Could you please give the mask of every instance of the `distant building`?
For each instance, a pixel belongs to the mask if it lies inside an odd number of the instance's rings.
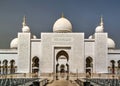
[[[19,32],[17,37],[12,40],[10,44],[10,49],[0,49],[0,73],[2,74],[17,73],[35,73],[37,72],[43,74],[51,74],[55,73],[58,79],[59,74],[66,73],[68,77],[72,72],[72,74],[76,73],[76,69],[78,73],[120,73],[120,49],[115,49],[115,43],[112,39],[108,37],[108,33],[104,31],[103,19],[101,17],[100,25],[96,27],[95,31],[96,32],[87,39],[85,39],[85,34],[81,32],[76,33],[72,32],[72,25],[70,21],[64,17],[62,16],[63,17],[59,19],[54,23],[53,28],[53,32],[49,33],[41,33],[41,38],[37,38],[36,36],[31,34],[29,26],[26,25],[25,18],[23,20],[23,25],[22,32]]]

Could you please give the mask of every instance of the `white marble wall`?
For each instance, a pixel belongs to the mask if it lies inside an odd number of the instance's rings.
[[[41,62],[40,61],[42,60],[41,57],[41,40],[39,39],[31,39],[31,73],[32,71],[32,60],[36,55],[39,59],[39,69],[40,69]],[[39,71],[39,72],[40,72],[41,71]]]
[[[30,53],[30,42],[31,34],[29,33],[18,33],[18,60],[17,58],[18,62],[18,71],[16,72],[21,73],[30,73],[30,69],[31,71],[30,66],[31,62],[30,59],[31,61],[30,56],[31,58]]]
[[[120,59],[120,52],[119,54],[117,53],[118,54],[110,53],[112,54],[108,54],[107,67],[110,66],[111,66],[111,60],[114,60],[115,62],[115,66],[118,66],[118,62]]]
[[[0,61],[3,62],[5,60],[9,61],[8,62],[9,65],[11,60],[15,60],[15,64],[17,67],[17,61],[18,63],[17,58],[18,57],[17,53],[3,53],[5,54],[1,53],[0,54]],[[1,62],[1,64],[2,64],[2,63]]]
[[[18,55],[16,54],[11,54],[13,53],[9,54],[11,53],[7,54],[8,53],[4,54],[0,54],[0,60],[2,63],[5,59],[6,60],[9,62],[12,60],[15,60],[17,66],[17,59]]]
[[[44,72],[49,73],[54,72],[55,58],[55,53],[54,51],[55,47],[71,47],[70,52],[70,62],[69,60],[70,66],[70,72],[76,73],[76,69],[78,69],[79,72],[84,72],[84,33],[42,33],[41,36],[41,46],[42,44],[41,49],[42,47],[41,52],[42,61],[41,64],[41,72]]]
[[[40,63],[39,70],[40,68],[40,73],[53,73],[55,70],[56,60],[56,56],[59,51],[63,50],[67,52],[69,56],[69,61],[68,61],[70,69],[69,73],[76,73],[76,70],[78,70],[78,73],[85,73],[86,59],[88,56],[92,57],[93,61],[93,72],[96,73],[107,73],[108,71],[108,66],[110,66],[110,62],[111,60],[115,60],[116,63],[115,64],[117,67],[117,61],[120,60],[120,50],[116,50],[114,49],[108,50],[107,45],[107,33],[95,33],[95,39],[84,39],[84,33],[41,33],[41,39],[31,39],[31,34],[29,33],[18,33],[18,50],[16,49],[8,49],[4,50],[0,49],[0,59],[1,63],[5,58],[6,60],[7,58],[8,62],[13,59],[15,60],[16,64],[17,67],[18,65],[17,72],[20,73],[28,73],[32,72],[32,59],[35,55],[36,56],[39,58],[40,62],[39,65]]]
[[[107,59],[108,55],[107,52],[108,54],[107,41],[107,35],[108,37],[107,33],[95,33],[95,63],[96,69],[96,73],[107,73]]]
[[[85,67],[86,65],[86,59],[87,57],[91,57],[93,61],[92,64],[93,62],[93,68],[92,72],[95,72],[95,40],[91,39],[86,41],[85,42],[85,61],[84,59],[85,63]]]
[[[15,66],[19,65],[16,63],[18,62],[17,59],[18,56],[17,51],[16,49],[0,49],[0,56],[1,66],[3,66],[3,61],[6,60],[8,61],[7,66],[8,66],[12,65],[10,63],[10,61],[14,60],[15,62]],[[10,69],[9,67],[8,69],[8,73],[7,71],[8,75],[10,72],[9,68]],[[1,73],[2,75],[3,71],[1,68]],[[17,71],[17,70],[18,69],[14,70]]]

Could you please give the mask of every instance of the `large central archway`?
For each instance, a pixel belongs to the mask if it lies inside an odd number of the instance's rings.
[[[67,52],[63,50],[59,51],[56,55],[56,79],[67,79],[68,81],[69,77],[69,65],[68,60],[69,62],[69,56]]]

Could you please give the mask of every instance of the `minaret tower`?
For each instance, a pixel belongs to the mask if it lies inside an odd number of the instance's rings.
[[[104,30],[104,24],[102,15],[100,21],[100,25]]]
[[[23,24],[22,22],[23,27],[26,26],[26,17],[24,15],[23,20]]]
[[[22,32],[25,33],[29,33],[30,31],[29,25],[28,27],[26,24],[26,17],[24,15],[23,20],[22,27],[23,25],[22,30]]]
[[[31,49],[30,44],[31,36],[30,29],[26,24],[26,19],[24,15],[22,25],[23,25],[22,30],[22,32],[18,33],[18,42],[19,40],[18,47],[18,59],[17,57],[18,61],[17,59],[18,63],[18,68],[17,72],[20,73],[30,73],[31,71],[31,65],[29,64],[31,64],[30,60],[31,62],[30,57],[31,59],[30,54],[30,47]]]

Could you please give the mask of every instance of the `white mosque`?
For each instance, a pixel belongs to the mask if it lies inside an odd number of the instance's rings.
[[[115,43],[112,39],[108,37],[108,33],[103,31],[105,30],[104,29],[103,18],[101,17],[100,25],[96,27],[95,32],[93,35],[89,36],[89,38],[85,40],[85,34],[82,32],[77,32],[79,33],[72,32],[72,25],[70,21],[64,17],[63,16],[60,18],[54,23],[53,28],[53,32],[45,32],[41,33],[41,38],[38,38],[34,35],[32,35],[29,26],[26,25],[26,21],[24,16],[23,23],[22,32],[19,32],[16,38],[13,39],[10,44],[10,49],[0,49],[0,74],[22,73],[37,73],[35,72],[42,74],[56,74],[57,79],[58,78],[58,74],[64,73],[68,74],[65,76],[69,77],[72,72],[72,74],[76,73],[76,69],[78,73],[88,73],[86,72],[93,73],[111,73],[116,74],[120,73],[120,49],[115,49]]]

